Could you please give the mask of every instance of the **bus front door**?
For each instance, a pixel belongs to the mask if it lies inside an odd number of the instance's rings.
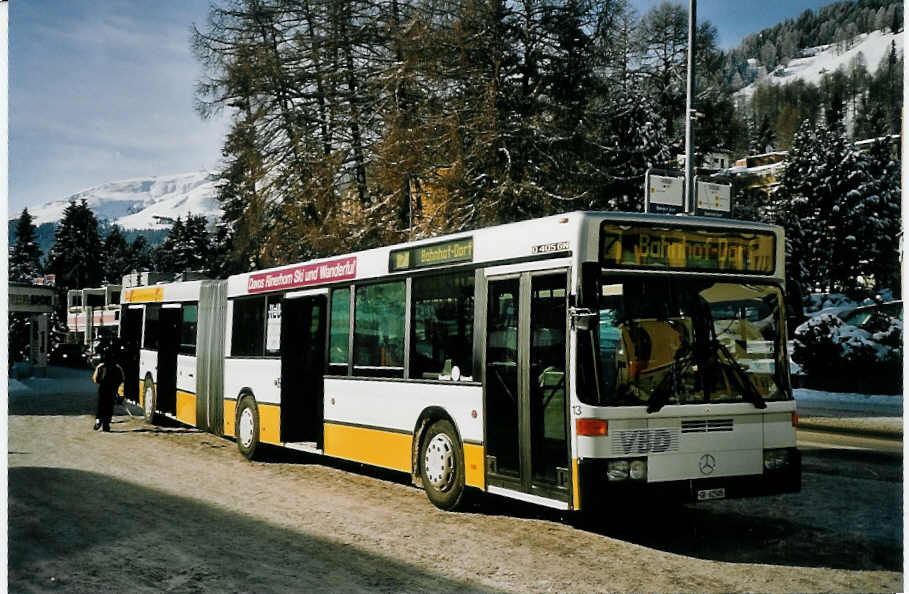
[[[547,271],[488,278],[487,290],[485,374],[486,473],[488,485],[550,499],[568,501],[570,493],[567,400],[567,271]]]
[[[124,398],[138,403],[140,374],[140,346],[143,318],[143,309],[139,306],[122,308],[120,324],[120,340],[122,345],[121,366],[124,372]]]
[[[307,442],[316,444],[316,448],[322,448],[323,434],[323,377],[325,361],[326,295],[324,291],[317,293],[290,294],[282,301],[281,322],[281,434],[282,442]]]

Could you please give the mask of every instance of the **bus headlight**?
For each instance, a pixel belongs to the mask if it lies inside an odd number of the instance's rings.
[[[646,460],[642,459],[629,460],[620,459],[609,461],[607,467],[607,479],[612,482],[627,480],[628,479],[637,481],[646,479],[647,471]]]
[[[629,474],[629,464],[627,460],[613,460],[608,462],[607,475],[609,481],[621,481],[627,479]]]
[[[646,460],[633,460],[630,464],[630,468],[629,475],[632,480],[642,480],[646,479]]]
[[[768,470],[777,470],[789,465],[789,458],[790,454],[788,449],[773,449],[764,451],[764,468]]]

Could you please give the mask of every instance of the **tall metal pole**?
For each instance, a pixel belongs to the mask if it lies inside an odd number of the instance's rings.
[[[695,190],[693,186],[693,166],[694,144],[693,118],[695,111],[694,105],[695,57],[696,4],[696,0],[689,0],[688,56],[687,61],[687,92],[685,122],[685,180],[686,212],[694,213]]]

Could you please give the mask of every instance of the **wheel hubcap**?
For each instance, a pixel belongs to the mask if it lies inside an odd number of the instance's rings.
[[[427,478],[432,486],[440,491],[447,491],[454,484],[455,468],[454,446],[446,434],[441,434],[434,435],[427,446],[424,461],[424,466]]]
[[[241,412],[239,424],[239,437],[243,446],[248,447],[251,445],[253,436],[253,418],[251,410],[246,408]]]

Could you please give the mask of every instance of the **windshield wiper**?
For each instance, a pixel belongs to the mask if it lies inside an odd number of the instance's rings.
[[[725,345],[715,339],[715,352],[722,355],[725,359],[723,362],[719,356],[715,358],[726,368],[733,372],[732,377],[735,381],[736,386],[746,399],[759,409],[765,409],[767,405],[760,394],[751,381],[747,372],[738,362]]]
[[[693,352],[687,343],[683,343],[676,352],[670,365],[670,369],[663,377],[659,383],[654,389],[649,400],[647,410],[649,414],[656,413],[668,402],[670,398],[678,394],[677,388],[681,378],[684,373],[692,364],[690,356]],[[683,359],[687,357],[688,359],[682,367]]]

